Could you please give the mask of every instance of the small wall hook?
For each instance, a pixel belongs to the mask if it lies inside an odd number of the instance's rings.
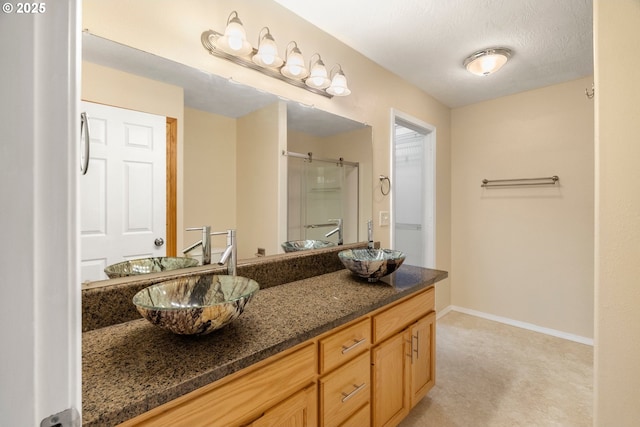
[[[586,90],[585,88],[585,94],[588,99],[593,99],[593,98],[595,94],[595,88],[593,83],[592,85],[592,89],[590,93],[587,88]]]

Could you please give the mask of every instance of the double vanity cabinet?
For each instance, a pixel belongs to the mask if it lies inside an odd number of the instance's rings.
[[[435,332],[434,283],[447,277],[447,272],[405,266],[378,283],[368,283],[354,277],[345,269],[260,290],[241,317],[223,329],[203,337],[176,336],[151,325],[140,319],[84,333],[83,409],[84,425],[161,426],[249,426],[253,427],[310,426],[330,427],[393,426],[398,424],[435,383]]]

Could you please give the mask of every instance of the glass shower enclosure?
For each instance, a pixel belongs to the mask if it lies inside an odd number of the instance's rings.
[[[337,243],[338,237],[337,233],[329,237],[324,237],[327,233],[335,228],[334,221],[338,219],[343,219],[343,243],[349,243],[358,242],[359,192],[359,164],[355,162],[349,162],[342,159],[324,159],[314,157],[312,153],[304,154],[288,152],[288,181],[287,241],[312,239],[329,241]]]

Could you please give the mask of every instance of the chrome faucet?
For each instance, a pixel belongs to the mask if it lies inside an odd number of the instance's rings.
[[[367,221],[368,241],[368,249],[374,249],[373,234],[373,222],[371,219]]]
[[[211,226],[205,226],[201,227],[186,228],[186,231],[202,231],[202,239],[196,242],[183,250],[183,254],[186,254],[197,247],[202,245],[202,264],[207,265],[211,263],[211,238],[210,240],[211,232]]]
[[[217,264],[221,265],[227,264],[227,274],[229,275],[236,276],[237,266],[237,253],[236,230],[234,229],[230,229],[225,232],[215,233],[211,234],[227,234],[227,247],[223,253]]]
[[[211,232],[211,226],[202,226],[204,227],[187,228],[186,231],[202,231],[202,240],[196,242],[183,250],[183,254],[186,254],[199,246],[202,246],[202,264],[205,265],[211,264],[211,236],[218,235],[227,235],[227,246],[220,259],[218,262],[219,265],[227,264],[227,273],[230,275],[236,275],[237,265],[237,254],[236,231],[235,229],[229,229],[223,232]]]
[[[336,228],[332,230],[325,234],[325,237],[328,237],[336,233],[338,233],[338,245],[343,245],[343,221],[340,217],[340,219],[331,219],[328,221],[335,221],[337,226]]]

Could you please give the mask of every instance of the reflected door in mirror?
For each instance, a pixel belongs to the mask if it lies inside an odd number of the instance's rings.
[[[81,272],[82,282],[107,279],[103,271],[106,266],[129,259],[165,256],[165,246],[155,244],[161,239],[166,241],[166,211],[165,204],[166,170],[165,165],[166,117],[87,102],[82,102],[82,109],[87,112],[89,127],[91,134],[91,155],[89,172],[81,178],[80,200],[81,212]]]

